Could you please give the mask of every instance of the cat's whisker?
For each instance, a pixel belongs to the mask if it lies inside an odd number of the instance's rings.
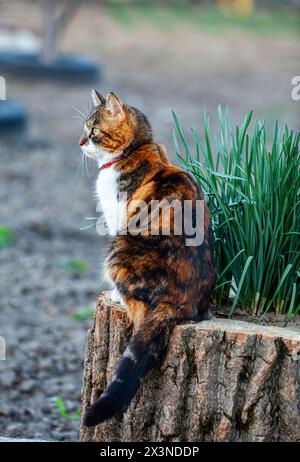
[[[77,115],[73,115],[69,117],[72,119],[77,120],[79,120],[80,122],[84,122],[84,120],[81,116]]]
[[[81,110],[76,107],[77,106],[72,105],[72,106],[82,117],[84,121],[88,118],[87,117]]]
[[[86,155],[83,155],[82,171],[82,178],[84,178],[84,176],[86,173],[87,168],[86,165],[87,159]]]
[[[90,177],[88,166],[87,159],[85,155],[84,157],[84,163],[88,178],[89,177]]]
[[[85,120],[89,119],[90,115],[91,117],[93,107],[89,104],[83,108],[84,114],[84,116]]]
[[[84,124],[83,120],[82,120],[78,118],[73,118],[73,122],[77,123],[76,124],[77,127],[78,125],[82,128]]]
[[[81,161],[81,155],[78,162],[77,174],[76,175],[78,178],[79,174],[80,167]]]
[[[97,165],[97,161],[96,158],[92,157],[94,158],[92,159],[94,164],[94,168],[95,167],[99,166]]]
[[[77,177],[79,177],[80,167],[81,169],[82,158],[82,154],[79,159],[77,173]]]
[[[79,162],[78,170],[77,172],[77,176],[79,176],[79,172],[81,172],[81,178],[82,180],[84,175],[83,168],[84,170],[83,166],[85,158],[86,157],[84,153],[82,152],[81,151],[81,156]]]

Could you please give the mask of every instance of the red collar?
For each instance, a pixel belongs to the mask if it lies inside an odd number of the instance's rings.
[[[106,163],[99,167],[99,171],[104,170],[102,169],[106,169],[116,164],[122,160],[126,157],[124,154],[122,154],[117,158],[116,158],[111,161]]]

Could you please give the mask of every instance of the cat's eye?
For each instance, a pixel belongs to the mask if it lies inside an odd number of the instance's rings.
[[[92,135],[95,136],[99,135],[100,131],[99,128],[93,128],[92,131]]]

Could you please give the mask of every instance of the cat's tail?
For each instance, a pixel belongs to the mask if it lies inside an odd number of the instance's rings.
[[[126,349],[121,358],[111,383],[98,400],[93,403],[87,410],[84,419],[85,426],[94,426],[123,413],[128,407],[136,393],[142,381],[153,366],[154,367],[160,359],[161,361],[161,356],[166,347],[170,331],[179,320],[178,313],[180,309],[167,306],[154,310],[140,326],[137,332],[132,336]]]

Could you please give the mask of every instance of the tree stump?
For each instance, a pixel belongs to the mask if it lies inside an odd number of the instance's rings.
[[[160,442],[241,441],[300,441],[300,333],[287,328],[268,327],[244,322],[225,319],[215,319],[198,323],[190,322],[176,326],[169,340],[169,345],[160,367],[150,373],[125,414],[92,429],[81,426],[81,441]],[[110,381],[119,359],[126,346],[130,332],[130,324],[123,309],[110,301],[109,293],[102,293],[99,297],[93,326],[88,335],[85,362],[82,401],[82,415],[87,406],[99,397]]]

